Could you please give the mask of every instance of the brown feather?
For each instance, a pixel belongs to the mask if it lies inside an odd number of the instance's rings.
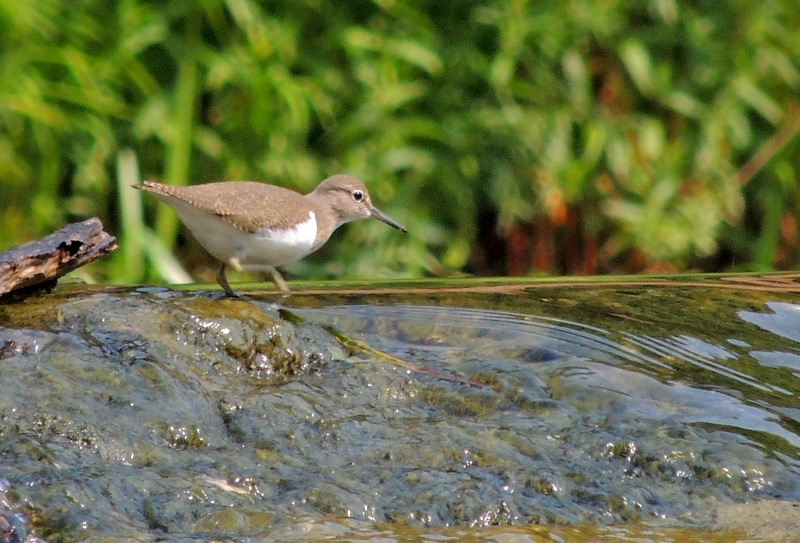
[[[146,180],[143,185],[137,187],[157,195],[168,195],[184,201],[198,208],[218,216],[237,228],[247,232],[253,232],[262,227],[281,229],[290,228],[308,219],[311,208],[303,195],[285,188],[257,182],[235,181],[186,186],[173,186]]]

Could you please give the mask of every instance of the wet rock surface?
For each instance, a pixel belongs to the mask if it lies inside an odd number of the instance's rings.
[[[239,504],[251,505],[252,480],[245,474],[258,468],[249,454],[246,470],[236,465],[242,449],[232,417],[248,394],[264,394],[298,376],[319,373],[332,359],[344,357],[342,349],[320,328],[309,324],[297,326],[242,301],[218,300],[159,289],[75,291],[0,306],[0,455],[15,498],[29,507],[29,518],[40,535],[116,533],[156,530],[184,530],[208,512]]]
[[[800,499],[799,377],[795,369],[800,296],[792,292],[726,293],[696,297],[697,291],[628,288],[623,292],[515,289],[508,293],[444,291],[302,294],[230,300],[208,292],[61,286],[52,294],[0,306],[0,464],[10,519],[42,539],[75,541],[106,537],[115,540],[274,540],[443,537],[484,526],[487,536],[563,537],[567,529],[589,538],[618,538],[615,527],[646,524],[667,538],[718,524],[737,531],[727,511],[754,502],[789,503]],[[353,351],[328,332],[330,326],[388,355],[441,373],[431,375]],[[448,374],[473,379],[483,387],[436,376]],[[663,318],[682,306],[685,317]]]

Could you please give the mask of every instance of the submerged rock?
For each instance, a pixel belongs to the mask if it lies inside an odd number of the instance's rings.
[[[0,306],[0,462],[4,466],[3,475],[13,480],[17,501],[33,509],[33,527],[44,537],[80,532],[120,534],[119,530],[178,529],[214,503],[249,503],[249,483],[238,479],[224,456],[238,454],[235,432],[225,423],[245,395],[264,393],[293,376],[320,372],[331,360],[345,358],[342,348],[322,328],[308,324],[295,325],[244,301],[203,297],[161,289],[99,289],[67,287],[58,293]],[[215,482],[230,480],[237,493]],[[194,463],[206,464],[196,472],[188,468]]]
[[[727,540],[696,527],[713,526],[733,506],[755,501],[790,503],[800,500],[800,443],[796,329],[800,328],[800,295],[796,292],[705,291],[697,286],[563,287],[489,285],[479,288],[293,293],[277,306],[255,296],[243,301],[158,288],[61,287],[52,294],[0,306],[0,462],[11,519],[25,519],[30,534],[50,540],[265,540],[461,537],[482,526],[485,539],[531,534],[565,538],[578,534],[587,539],[634,533],[657,539]],[[727,515],[724,527],[745,530]]]

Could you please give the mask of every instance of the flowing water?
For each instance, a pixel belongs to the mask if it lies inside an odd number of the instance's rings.
[[[448,281],[299,290],[287,296],[250,289],[246,300],[221,299],[217,292],[63,286],[51,294],[0,306],[0,497],[5,521],[49,541],[211,541],[366,540],[583,541],[610,540],[672,541],[791,540],[800,527],[800,277],[793,275],[563,281]]]

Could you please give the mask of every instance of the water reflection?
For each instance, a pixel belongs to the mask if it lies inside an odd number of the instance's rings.
[[[800,305],[781,302],[767,302],[766,305],[773,313],[759,313],[748,311],[739,311],[737,315],[746,322],[754,324],[762,329],[777,335],[800,343]]]
[[[552,384],[557,376],[558,386],[547,391],[550,399],[567,389],[574,406],[585,404],[598,409],[598,417],[612,416],[621,420],[670,420],[739,434],[765,450],[797,458],[800,446],[796,392],[800,386],[797,372],[790,377],[782,373],[765,374],[758,366],[800,368],[800,354],[777,350],[751,350],[752,334],[745,340],[727,337],[716,343],[685,333],[664,337],[608,329],[562,319],[486,309],[396,304],[388,305],[346,305],[302,310],[311,321],[332,325],[391,352],[410,354],[418,358],[423,348],[430,363],[457,370],[506,374],[519,372],[521,363],[527,371]],[[742,320],[758,325],[764,332],[760,339],[777,347],[788,343],[783,338],[800,342],[800,306],[783,303],[767,303],[773,313],[738,312]],[[797,345],[789,344],[785,347],[797,351]],[[793,462],[788,462],[789,469],[796,469]],[[490,366],[480,367],[488,359]],[[429,356],[438,353],[438,360]]]
[[[746,322],[753,324],[766,331],[791,340],[800,343],[800,305],[778,302],[767,302],[767,306],[772,312],[759,313],[748,311],[739,311],[737,315]],[[794,377],[800,378],[800,354],[798,354],[798,346],[794,346],[790,352],[777,350],[750,350],[750,355],[760,363],[766,367],[791,369]],[[800,421],[795,415],[794,420]],[[786,390],[787,394],[792,393]]]

